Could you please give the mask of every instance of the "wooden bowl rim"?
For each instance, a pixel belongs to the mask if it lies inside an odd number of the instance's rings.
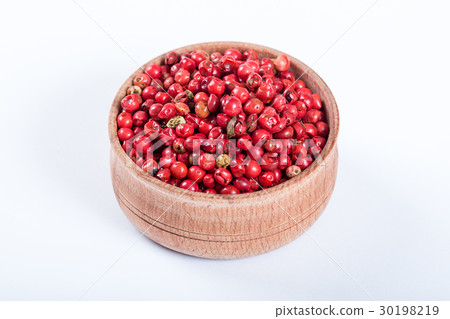
[[[123,97],[120,92],[129,87],[132,80],[135,76],[143,72],[146,66],[153,63],[161,63],[168,52],[163,54],[149,61],[139,68],[131,75],[127,79],[122,85],[116,94],[109,113],[109,123],[108,127],[110,143],[113,151],[117,153],[119,160],[128,167],[135,176],[151,184],[158,192],[175,196],[179,199],[191,201],[200,201],[215,204],[223,203],[230,204],[236,204],[243,203],[250,200],[257,200],[263,197],[271,196],[275,196],[293,186],[311,178],[317,173],[321,161],[315,159],[310,166],[303,171],[297,176],[273,187],[263,190],[259,190],[252,193],[248,193],[232,195],[216,194],[207,194],[200,192],[196,192],[188,191],[179,187],[168,184],[144,172],[140,167],[135,164],[129,156],[125,153],[117,136],[117,123],[116,119],[120,109],[120,101]],[[309,74],[315,83],[321,87],[331,103],[328,107],[332,110],[327,118],[330,130],[326,145],[321,153],[322,162],[326,160],[330,154],[332,149],[336,146],[339,129],[339,114],[337,104],[331,91],[321,77],[304,63],[294,57],[288,55],[291,60],[291,65],[296,65],[299,69],[306,70],[303,74]],[[253,49],[259,53],[264,52],[264,56],[275,56],[286,53],[265,46],[250,43],[229,41],[219,41],[217,42],[207,42],[190,45],[171,50],[179,53],[190,52],[197,49],[208,51],[208,47],[212,45],[222,47],[216,51],[223,51],[230,46],[242,50],[249,49]],[[333,117],[333,121],[330,120],[330,115]],[[324,96],[320,97],[324,100]]]

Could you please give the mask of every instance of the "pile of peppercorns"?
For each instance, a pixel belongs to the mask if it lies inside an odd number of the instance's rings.
[[[136,76],[121,102],[122,112],[117,116],[118,136],[124,150],[133,161],[146,172],[167,183],[190,190],[214,194],[235,194],[252,192],[277,185],[297,175],[311,164],[324,147],[329,131],[322,108],[320,96],[307,88],[302,80],[296,80],[293,72],[289,71],[290,63],[289,57],[283,54],[274,59],[266,58],[259,60],[257,52],[251,49],[241,52],[230,47],[224,53],[216,52],[209,54],[201,49],[180,55],[175,52],[167,53],[163,65],[151,64],[145,68],[145,72]]]

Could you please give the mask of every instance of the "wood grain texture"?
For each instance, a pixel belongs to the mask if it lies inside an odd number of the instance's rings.
[[[119,204],[127,217],[145,236],[166,247],[185,254],[206,258],[225,259],[238,258],[261,254],[285,245],[299,236],[315,222],[326,206],[332,193],[336,179],[338,157],[336,141],[339,129],[339,118],[337,106],[331,91],[318,75],[297,59],[291,57],[291,70],[304,81],[312,91],[320,94],[330,130],[328,140],[320,156],[301,174],[286,182],[266,190],[247,194],[231,195],[220,195],[191,192],[165,183],[143,172],[124,152],[117,137],[117,129],[116,118],[120,109],[120,102],[135,76],[142,72],[142,68],[151,63],[162,63],[164,54],[150,61],[128,78],[119,90],[113,102],[109,117],[109,132],[111,147],[110,159],[113,188]],[[242,51],[251,48],[257,51],[260,57],[275,57],[283,52],[262,46],[252,44],[235,42],[212,42],[193,45],[174,50],[179,53],[200,49],[210,52],[218,51],[223,53],[226,48],[233,47]]]

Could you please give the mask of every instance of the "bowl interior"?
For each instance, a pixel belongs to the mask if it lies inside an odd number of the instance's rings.
[[[294,57],[290,56],[291,62],[290,70],[293,72],[297,79],[302,79],[305,83],[307,87],[311,89],[313,93],[318,93],[321,97],[324,111],[330,130],[327,142],[319,157],[314,160],[312,164],[297,176],[285,182],[273,187],[267,189],[263,191],[234,195],[207,194],[198,192],[187,191],[181,188],[167,184],[152,176],[146,173],[129,158],[122,148],[117,136],[117,124],[116,120],[117,116],[120,111],[120,102],[125,95],[127,89],[131,84],[135,76],[143,72],[143,71],[148,64],[158,63],[159,64],[164,61],[165,53],[148,62],[134,72],[123,84],[117,93],[112,104],[109,116],[109,134],[111,146],[115,152],[119,155],[121,161],[129,167],[132,173],[150,183],[160,191],[164,193],[168,192],[189,200],[197,200],[206,201],[217,204],[222,203],[233,203],[237,204],[250,198],[254,199],[261,196],[267,196],[266,192],[271,193],[268,195],[275,195],[295,183],[300,183],[304,180],[312,177],[322,161],[326,159],[335,146],[339,129],[339,115],[337,105],[333,96],[330,90],[323,80],[309,67]],[[210,53],[217,51],[222,53],[228,48],[236,48],[242,52],[248,49],[252,49],[257,52],[259,58],[265,57],[274,58],[283,52],[263,46],[254,44],[238,42],[207,42],[188,46],[172,50],[178,53],[184,53],[199,49],[204,50]]]

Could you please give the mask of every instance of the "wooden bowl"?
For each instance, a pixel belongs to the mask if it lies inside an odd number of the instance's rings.
[[[314,223],[327,205],[333,190],[337,173],[337,138],[339,127],[338,109],[331,91],[318,75],[297,59],[291,57],[291,69],[297,77],[303,74],[301,78],[312,91],[320,94],[330,130],[329,137],[320,157],[299,175],[277,186],[252,193],[235,195],[217,195],[189,191],[167,184],[143,172],[124,152],[118,139],[116,119],[120,109],[120,102],[135,76],[143,71],[139,68],[122,85],[114,99],[109,116],[109,132],[111,147],[110,159],[112,183],[116,197],[123,211],[130,221],[146,236],[163,246],[182,253],[199,257],[219,259],[231,259],[261,254],[278,248],[294,240]],[[210,42],[183,47],[173,51],[180,53],[201,49],[211,53],[215,51],[224,52],[229,46],[240,50],[255,49],[260,57],[275,57],[283,52],[263,46],[237,42]],[[161,63],[166,55],[161,55],[143,66],[153,63]]]

